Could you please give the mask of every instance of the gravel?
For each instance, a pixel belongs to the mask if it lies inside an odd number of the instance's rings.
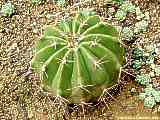
[[[32,58],[33,54],[33,50],[35,41],[41,36],[43,27],[50,24],[54,24],[55,19],[54,15],[62,10],[62,8],[58,7],[53,4],[48,2],[43,5],[35,6],[32,5],[29,0],[21,1],[23,0],[12,0],[11,2],[15,5],[16,9],[16,13],[10,17],[4,17],[0,16],[0,119],[3,120],[58,120],[65,119],[63,114],[67,113],[66,104],[62,101],[58,99],[57,100],[49,93],[45,91],[41,88],[41,82],[38,75],[30,71],[30,62]],[[142,34],[141,39],[146,40],[148,39],[155,42],[160,43],[160,30],[157,28],[160,27],[160,23],[158,23],[160,15],[160,5],[156,1],[142,0],[130,0],[137,5],[139,5],[143,12],[149,12],[151,19],[148,32]],[[128,106],[127,100],[130,101],[127,96],[129,96],[127,92],[130,86],[134,86],[134,83],[128,84],[126,84],[127,88],[123,91],[121,96],[118,97],[116,101],[111,102],[110,106],[112,109],[108,110],[107,107],[96,113],[89,119],[97,119],[101,120],[105,118],[111,118],[115,115],[119,113],[123,110],[124,111],[128,109],[132,113],[136,112],[138,114],[139,106],[134,104],[133,101],[132,105],[137,107],[131,110],[129,106],[125,108],[118,104],[120,101],[124,106]],[[85,119],[83,113],[80,113],[82,117],[79,117],[75,119]],[[0,0],[0,6],[4,5],[5,0]],[[76,116],[74,111],[73,116]],[[105,11],[103,10],[99,9],[99,11]],[[145,108],[143,111],[146,112]]]

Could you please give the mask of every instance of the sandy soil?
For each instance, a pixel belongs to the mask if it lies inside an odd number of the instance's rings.
[[[128,74],[122,75],[125,76],[122,80],[123,85],[117,90],[121,90],[115,96],[98,107],[91,107],[87,111],[88,107],[83,107],[86,109],[76,109],[76,107],[69,118],[69,113],[73,107],[68,110],[68,108],[64,102],[60,102],[40,87],[41,82],[38,78],[38,76],[30,71],[30,62],[32,58],[33,54],[33,50],[35,41],[41,36],[42,32],[42,28],[46,25],[53,24],[54,19],[49,15],[62,10],[58,8],[53,4],[48,2],[43,5],[35,6],[32,5],[29,0],[12,0],[12,2],[16,8],[16,13],[8,18],[0,16],[0,120],[54,120],[71,119],[88,120],[95,119],[104,120],[108,119],[112,120],[117,119],[121,116],[123,117],[127,116],[146,115],[160,116],[158,110],[159,105],[152,109],[147,109],[143,107],[143,102],[137,99],[137,94],[141,87],[135,83],[132,77],[128,77]],[[149,11],[151,20],[148,32],[141,35],[140,39],[150,39],[150,41],[155,41],[160,42],[160,18],[159,20],[160,12],[160,4],[154,0],[131,0],[137,5],[144,11]],[[4,4],[5,0],[0,0],[0,6]],[[84,116],[84,110],[87,113]],[[135,92],[131,92],[134,88]]]

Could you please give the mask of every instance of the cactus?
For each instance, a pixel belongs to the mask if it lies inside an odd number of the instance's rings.
[[[126,12],[130,12],[134,13],[136,9],[135,5],[134,5],[130,2],[129,1],[125,1],[125,3],[124,1],[120,7],[120,9]]]
[[[139,20],[143,18],[144,17],[146,16],[142,13],[142,12],[139,7],[134,8],[136,9],[136,14],[137,18],[135,19]]]
[[[153,96],[156,102],[160,102],[160,91],[153,90],[152,93]]]
[[[149,84],[149,86],[148,84],[144,90],[144,93],[140,93],[139,95],[139,99],[144,100],[144,106],[147,107],[152,108],[155,104],[156,106],[156,102],[158,102],[159,104],[160,100],[160,91],[157,91],[157,90],[153,88],[152,84]]]
[[[57,5],[58,5],[62,6],[66,4],[66,0],[57,0]]]
[[[118,10],[115,15],[115,17],[116,19],[121,21],[125,20],[127,13],[130,12],[135,13],[136,8],[135,5],[134,6],[131,2],[125,1],[124,2],[122,1],[120,6]]]
[[[118,38],[118,33],[116,29],[111,25],[105,23],[101,21],[100,17],[96,15],[83,16],[78,13],[74,16],[66,20],[63,20],[54,26],[48,26],[45,30],[44,34],[40,40],[36,44],[35,51],[35,55],[31,62],[32,68],[37,72],[39,72],[41,77],[44,88],[52,92],[56,96],[60,96],[65,98],[73,103],[79,103],[82,101],[88,102],[97,100],[97,99],[102,93],[104,89],[109,87],[116,83],[116,79],[117,80],[120,73],[120,67],[123,61],[123,53],[124,49],[120,45]]]
[[[45,0],[32,0],[32,4],[38,5],[44,3]]]
[[[149,75],[147,74],[140,74],[142,75],[137,75],[135,80],[139,83],[143,85],[148,85],[151,81],[151,79]]]
[[[156,65],[154,70],[156,75],[156,76],[160,76],[160,65]]]
[[[144,101],[144,106],[150,108],[152,108],[156,103],[154,97],[150,96],[149,96],[145,98]]]
[[[140,21],[135,24],[134,30],[134,34],[135,32],[136,34],[142,32],[146,32],[148,27],[148,23],[149,25],[148,21],[144,20]]]
[[[144,62],[140,59],[141,60],[133,60],[132,63],[132,68],[136,70],[138,70],[142,67],[143,63]]]
[[[139,93],[139,98],[140,100],[144,100],[146,96],[146,94],[144,93]]]
[[[124,0],[112,0],[114,4],[115,3],[121,5],[122,4]],[[107,2],[108,2],[108,1],[107,0]]]
[[[115,17],[116,19],[121,21],[125,20],[127,13],[126,12],[122,10],[118,10],[115,15]]]
[[[130,40],[134,35],[133,31],[128,27],[124,27],[122,30],[122,35],[125,39]]]
[[[143,56],[144,52],[142,48],[134,48],[133,52],[131,53],[133,54],[132,57],[134,59],[140,60],[138,59],[143,58]]]
[[[3,6],[2,4],[1,13],[5,16],[10,16],[15,12],[15,8],[13,4],[9,2],[7,4],[6,2]]]

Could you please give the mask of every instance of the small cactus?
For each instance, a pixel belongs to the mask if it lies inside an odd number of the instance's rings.
[[[146,96],[146,94],[144,93],[139,93],[139,98],[140,100],[144,100]]]
[[[135,13],[136,9],[135,5],[134,5],[130,2],[128,1],[124,1],[126,2],[122,2],[118,10],[115,15],[116,19],[121,21],[125,20],[126,16],[128,12]]]
[[[141,12],[141,11],[139,7],[136,7],[135,10],[136,10],[136,14],[137,18],[135,19],[140,20],[144,17],[146,16]]]
[[[160,76],[160,65],[156,65],[155,69],[154,69],[156,76]]]
[[[2,15],[6,16],[10,16],[15,12],[15,8],[13,4],[9,2],[7,3],[6,3],[3,5],[2,6],[1,11]]]
[[[135,5],[134,5],[130,2],[128,1],[127,1],[123,2],[123,3],[120,7],[120,9],[126,12],[130,12],[134,13],[136,9]]]
[[[160,102],[160,91],[156,91],[155,89],[152,93],[153,97],[154,97],[156,102]]]
[[[140,60],[133,60],[132,63],[132,68],[136,70],[140,69],[143,64],[143,62],[140,58]]]
[[[43,3],[45,1],[43,0],[32,0],[32,4],[38,5]]]
[[[136,77],[136,81],[141,84],[144,85],[148,85],[151,81],[151,79],[149,75],[147,74],[143,74],[141,75],[137,75]]]
[[[108,87],[113,85],[117,80],[121,65],[123,61],[123,53],[124,49],[120,45],[118,38],[118,33],[116,29],[111,25],[109,25],[101,21],[100,17],[96,15],[83,16],[77,13],[75,17],[64,20],[54,26],[50,26],[46,28],[43,36],[36,44],[35,50],[35,55],[31,62],[32,67],[35,71],[39,72],[44,84],[45,88],[52,91],[53,95],[57,96],[61,96],[67,99],[73,103],[78,103],[83,100],[84,101],[92,101],[96,100],[102,93],[104,89]]]
[[[115,17],[117,20],[124,21],[126,17],[127,13],[126,12],[122,10],[118,10],[115,15]]]
[[[153,98],[155,97],[149,96],[145,98],[144,101],[144,106],[147,107],[152,108],[156,103],[155,99]]]
[[[84,17],[86,17],[96,15],[96,12],[89,9],[85,9],[82,11],[80,11],[80,15]]]
[[[150,84],[146,85],[146,87],[144,89],[145,95],[148,96],[152,96],[152,94],[154,90],[153,85],[151,84]]]
[[[56,4],[57,2],[57,5],[62,6],[66,4],[66,0],[57,0]]]
[[[139,48],[134,48],[133,52],[132,55],[133,53],[132,58],[135,59],[139,60],[139,59],[143,58],[143,53],[144,55],[143,49]]]
[[[144,20],[140,21],[135,24],[134,30],[134,33],[138,34],[138,33],[142,32],[146,32],[148,27],[148,23],[149,25],[148,21]]]
[[[152,55],[151,55],[147,57],[148,58],[144,60],[147,60],[144,62],[148,65],[153,64],[155,60],[154,56]]]
[[[122,31],[122,36],[126,39],[128,40],[132,38],[134,35],[133,31],[128,27],[124,27]]]
[[[144,100],[144,106],[147,107],[152,108],[155,104],[156,106],[156,102],[158,102],[159,104],[160,100],[160,91],[155,90],[152,86],[152,84],[148,84],[144,90],[144,93],[140,93],[139,95],[139,99]]]

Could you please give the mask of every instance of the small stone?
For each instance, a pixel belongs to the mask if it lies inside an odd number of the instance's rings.
[[[136,93],[136,89],[135,88],[131,88],[131,93]]]
[[[35,22],[33,22],[33,25],[36,26],[38,24]]]
[[[38,29],[33,29],[33,33],[37,34],[38,33]]]
[[[156,76],[155,75],[153,71],[148,74],[152,77]]]

